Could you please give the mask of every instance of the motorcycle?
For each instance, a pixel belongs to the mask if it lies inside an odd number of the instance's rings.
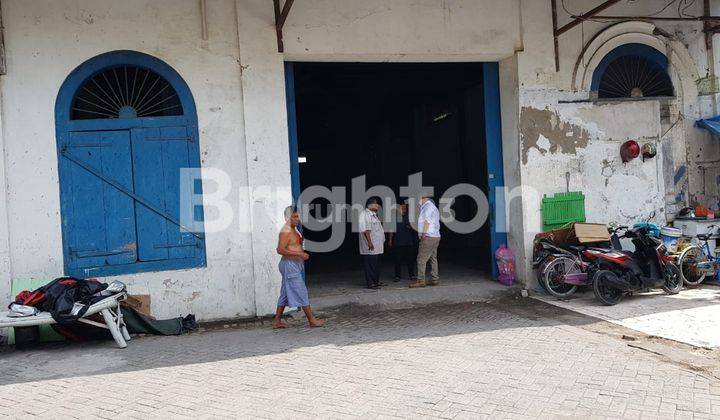
[[[559,299],[566,299],[576,291],[578,286],[588,285],[588,277],[587,272],[588,264],[581,258],[582,252],[582,247],[559,246],[547,240],[542,240],[536,246],[536,253],[539,257],[535,259],[534,266],[537,270],[539,282],[548,293]]]
[[[646,225],[631,229],[626,228],[623,238],[630,238],[635,247],[635,251],[626,251],[611,249],[588,248],[582,255],[593,263],[588,271],[594,293],[598,300],[605,305],[616,305],[624,295],[653,288],[660,287],[668,294],[677,294],[681,290],[683,283],[679,268],[673,263],[673,257],[669,255],[665,246],[660,240],[649,235],[649,229]]]
[[[537,241],[535,245],[533,267],[537,270],[539,282],[548,293],[559,299],[565,299],[574,294],[579,286],[590,286],[592,278],[587,275],[591,265],[592,260],[584,256],[590,248],[601,250],[621,249],[619,238],[616,232],[627,227],[611,227],[607,229],[610,234],[610,244],[576,245],[558,245],[547,239]]]

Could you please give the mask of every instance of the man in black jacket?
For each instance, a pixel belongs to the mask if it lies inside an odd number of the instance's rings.
[[[401,213],[397,216],[395,232],[390,232],[388,243],[393,255],[394,261],[395,281],[400,281],[402,277],[402,267],[404,264],[407,268],[409,280],[415,280],[415,273],[417,249],[417,235],[410,225],[408,214],[408,207],[407,203],[402,203],[399,208]]]

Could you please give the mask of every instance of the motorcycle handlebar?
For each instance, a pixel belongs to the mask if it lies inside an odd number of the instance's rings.
[[[618,227],[608,229],[610,233],[616,233],[619,231],[623,230],[627,230],[630,228],[627,226],[616,226]]]

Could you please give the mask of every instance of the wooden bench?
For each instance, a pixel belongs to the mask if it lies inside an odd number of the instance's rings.
[[[125,292],[107,297],[102,300],[91,305],[83,317],[77,321],[102,328],[108,329],[119,348],[123,348],[127,347],[127,343],[130,339],[120,308],[120,302],[126,298]],[[9,312],[0,312],[0,328],[15,327],[24,327],[55,324],[56,322],[49,312],[40,312],[36,315],[24,317],[8,317]],[[97,313],[101,314],[104,320],[104,323],[94,321],[86,318]]]

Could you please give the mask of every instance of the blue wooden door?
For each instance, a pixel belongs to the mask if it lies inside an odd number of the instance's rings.
[[[135,212],[133,199],[98,177],[96,173],[106,176],[110,176],[126,188],[132,188],[133,181],[130,136],[129,130],[70,133],[68,143],[61,149],[65,160],[72,160],[68,166],[66,183],[72,198],[69,208],[72,217],[65,218],[64,222],[69,224],[67,231],[71,233],[71,237],[67,238],[68,244],[69,267],[73,269],[133,263],[136,257]]]
[[[180,223],[180,185],[181,169],[194,167],[190,157],[189,145],[194,141],[186,126],[146,128],[132,130],[134,181],[135,194],[145,198],[146,202],[136,202],[137,232],[139,248],[139,261],[147,261],[192,258],[197,256],[201,245],[199,237],[181,227]]]
[[[196,108],[190,89],[179,74],[167,64],[151,56],[133,51],[112,51],[92,58],[78,66],[67,78],[59,91],[55,106],[65,274],[86,277],[199,267],[206,265],[202,223],[203,212],[195,197],[202,194],[200,183],[192,177],[181,178],[181,169],[188,168],[195,176],[200,166],[199,143]],[[188,221],[189,229],[181,229],[180,210],[181,205],[196,217]],[[180,194],[182,181],[193,182],[192,193],[185,197]]]
[[[298,202],[301,190],[299,163],[298,138],[297,127],[296,104],[295,94],[294,65],[290,62],[285,62],[285,69],[286,97],[286,102],[288,126],[289,151],[290,157],[291,188],[294,205],[298,205]]]
[[[504,177],[502,143],[500,104],[499,75],[499,63],[485,63],[483,70],[484,103],[486,142],[486,154],[488,173],[488,199],[490,207],[489,221],[490,225],[490,247],[493,277],[497,277],[498,273],[497,265],[495,259],[495,251],[502,244],[507,242],[507,238],[505,222],[505,203],[503,190],[504,186]]]

